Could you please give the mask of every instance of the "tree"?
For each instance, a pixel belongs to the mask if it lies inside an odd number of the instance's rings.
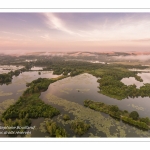
[[[135,120],[136,120],[140,117],[139,116],[138,112],[134,111],[133,111],[129,114],[129,118],[130,117]]]
[[[150,122],[149,118],[147,117],[143,118],[140,118],[140,121],[146,123],[148,125]]]
[[[119,109],[118,106],[114,105],[113,104],[110,108],[110,111],[116,112],[120,110]]]

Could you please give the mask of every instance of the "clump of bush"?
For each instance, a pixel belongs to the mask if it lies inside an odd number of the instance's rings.
[[[52,121],[47,121],[46,124],[46,129],[47,131],[50,135],[50,137],[67,137],[67,133],[65,129],[57,125],[56,122]]]
[[[64,114],[63,119],[65,121],[70,120],[70,116],[68,114]]]
[[[71,128],[74,132],[75,134],[80,136],[87,132],[90,127],[90,125],[82,121],[75,121],[71,123]]]

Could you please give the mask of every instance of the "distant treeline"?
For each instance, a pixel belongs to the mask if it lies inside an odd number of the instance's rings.
[[[82,73],[89,73],[95,76],[101,78],[97,81],[100,83],[99,89],[101,90],[99,92],[110,97],[120,100],[125,98],[132,97],[132,98],[140,96],[144,97],[149,96],[150,96],[150,88],[149,84],[146,84],[139,89],[137,89],[135,85],[126,86],[126,85],[121,82],[121,79],[128,77],[135,77],[135,79],[141,82],[143,81],[141,77],[136,74],[139,72],[134,72],[127,69],[135,68],[144,69],[148,67],[148,66],[137,65],[133,65],[111,64],[89,63],[91,62],[79,61],[72,60],[67,61],[62,57],[53,57],[48,59],[46,58],[44,59],[43,57],[34,62],[23,63],[25,66],[24,71],[29,69],[33,66],[42,66],[45,68],[42,70],[53,70],[53,74],[61,75],[67,75],[74,76],[78,75]],[[18,71],[7,73],[9,74],[4,74],[0,75],[0,83],[2,84],[11,82],[13,74],[14,75],[18,75],[22,70],[16,70]]]
[[[7,73],[0,74],[0,85],[5,84],[10,84],[12,81],[13,76],[19,76],[20,73],[24,72],[29,70],[32,66],[30,63],[26,63],[24,68],[19,69],[14,71],[11,71]]]

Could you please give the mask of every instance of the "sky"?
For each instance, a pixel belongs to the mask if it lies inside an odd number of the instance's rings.
[[[0,13],[0,53],[11,53],[15,52],[19,53],[40,51],[51,52],[61,52],[84,51],[96,52],[119,51],[150,51],[150,13],[101,13],[70,13],[66,13]]]

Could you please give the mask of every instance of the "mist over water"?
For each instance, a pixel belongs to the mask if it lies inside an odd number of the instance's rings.
[[[146,55],[147,54],[143,55],[144,54],[140,55],[134,55],[120,56],[114,56],[112,57],[118,60],[132,60],[145,61],[150,60],[150,54]]]
[[[150,60],[150,52],[148,51],[143,51],[143,53],[142,53],[139,51],[132,51],[131,53],[130,48],[128,51],[128,49],[124,51],[115,49],[113,49],[113,47],[109,49],[100,49],[94,50],[93,48],[91,52],[91,50],[87,48],[83,49],[80,49],[80,48],[76,50],[68,49],[51,49],[45,50],[44,48],[40,50],[36,49],[34,50],[33,48],[32,50],[28,49],[24,50],[26,49],[7,50],[0,50],[0,55],[6,55],[19,56],[26,55],[26,56],[30,55],[41,56],[39,55],[48,56],[63,56],[67,55],[76,57],[77,56],[94,56],[96,57],[98,53],[104,55],[104,54],[108,54],[114,59],[121,61],[121,60],[141,61],[145,61]],[[124,55],[120,54],[123,53],[124,53]]]

